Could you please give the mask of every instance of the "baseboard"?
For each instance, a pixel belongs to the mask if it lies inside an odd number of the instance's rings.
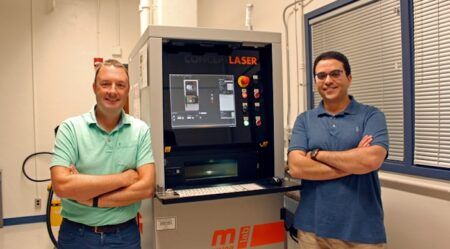
[[[46,215],[38,215],[36,216],[29,216],[10,218],[5,218],[3,221],[3,225],[5,226],[14,225],[27,224],[34,223],[45,222],[46,220]]]

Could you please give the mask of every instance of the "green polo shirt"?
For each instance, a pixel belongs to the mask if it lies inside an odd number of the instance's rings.
[[[128,169],[135,169],[143,165],[154,162],[151,146],[151,137],[149,127],[142,121],[126,114],[122,111],[120,123],[110,133],[100,127],[96,120],[94,108],[91,111],[82,115],[65,120],[60,126],[56,138],[54,150],[54,155],[50,166],[61,166],[68,167],[74,164],[80,174],[98,175],[113,174],[122,172]],[[80,223],[92,226],[109,225],[121,223],[131,219],[135,217],[140,206],[140,201],[128,206],[109,208],[96,208],[83,205],[71,200],[62,198],[62,216],[70,220]]]

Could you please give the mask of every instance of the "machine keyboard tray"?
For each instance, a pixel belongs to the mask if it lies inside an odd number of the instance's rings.
[[[265,189],[263,187],[259,185],[254,183],[249,183],[251,184],[243,184],[233,185],[219,186],[200,188],[190,189],[178,190],[174,191],[181,197],[199,196],[216,194],[231,193],[246,191]]]
[[[229,185],[207,186],[196,188],[168,190],[156,193],[156,198],[164,204],[171,204],[187,202],[203,201],[226,198],[232,198],[255,195],[278,193],[300,190],[301,188],[301,183],[298,183],[289,181],[285,181],[280,185],[274,185],[269,183],[268,179],[264,179],[249,183],[233,184]]]

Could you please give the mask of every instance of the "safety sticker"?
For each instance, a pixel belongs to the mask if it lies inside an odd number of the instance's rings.
[[[156,218],[156,229],[157,231],[168,230],[172,230],[176,229],[176,217],[158,217],[160,218]]]

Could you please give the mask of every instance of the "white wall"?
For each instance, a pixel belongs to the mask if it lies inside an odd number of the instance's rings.
[[[450,198],[450,181],[440,181],[383,172],[382,177],[382,196],[385,214],[385,223],[388,235],[388,249],[394,249],[446,248],[450,243]],[[254,0],[232,0],[228,1],[214,0],[198,0],[198,26],[232,29],[244,29],[245,7],[247,3],[254,3],[254,15],[253,22],[254,30],[274,31],[283,33],[283,45],[285,37],[282,21],[282,13],[285,6],[295,1],[290,0],[272,1]],[[297,45],[299,49],[295,49],[295,15],[297,15],[297,23],[303,20],[299,9],[296,13],[290,11],[289,26],[290,59],[291,99],[291,125],[293,125],[294,119],[299,113],[305,110],[303,90],[296,92],[297,82],[302,82],[303,73],[301,59],[303,55],[301,49],[303,42],[300,38],[300,30],[303,26],[302,22],[297,24],[297,30],[298,37]],[[424,187],[414,187],[414,192],[410,188],[400,187],[396,184],[384,184],[383,177],[412,181]],[[314,0],[303,10],[307,13],[335,1],[330,0]],[[427,188],[431,186],[444,189],[438,193]],[[283,51],[283,67],[286,71],[285,51]],[[286,87],[287,72],[285,71],[283,76]],[[285,97],[284,107],[286,115],[287,102]],[[301,63],[296,64],[297,57]],[[286,88],[284,97],[288,95]],[[298,76],[296,70],[299,69]]]
[[[393,179],[394,177],[402,182],[413,182],[418,183],[404,185],[393,182],[382,181],[382,197],[385,214],[385,224],[387,232],[389,249],[417,249],[428,248],[433,249],[448,248],[450,244],[450,182],[433,180],[417,177],[407,177],[405,175],[381,172],[382,179],[388,178]],[[439,191],[434,191],[427,188],[429,187],[439,189]],[[424,185],[425,189],[416,185]]]
[[[14,218],[28,216],[41,215],[45,213],[45,203],[41,209],[34,209],[34,198],[40,198],[45,202],[47,198],[47,183],[31,183],[21,173],[22,162],[30,154],[40,151],[51,151],[54,143],[54,128],[64,119],[87,112],[95,102],[91,87],[94,75],[93,64],[93,57],[114,58],[127,64],[129,54],[140,37],[139,0],[11,0],[0,0],[0,53],[2,57],[0,64],[0,89],[3,95],[0,99],[0,115],[2,119],[0,126],[0,168],[3,174],[3,218]],[[197,26],[197,0],[162,0],[162,25]],[[27,162],[27,171],[31,177],[39,179],[49,178],[48,164],[51,156],[39,156]],[[113,48],[121,48],[122,54],[113,56]]]
[[[30,9],[29,2],[19,1],[1,1],[0,6],[0,34],[1,40],[0,53],[3,57],[0,62],[1,74],[0,90],[3,96],[0,100],[1,119],[0,140],[1,145],[0,154],[1,162],[0,166],[3,176],[3,212],[5,217],[16,216],[23,214],[33,214],[32,200],[36,195],[36,185],[22,179],[21,172],[21,163],[27,154],[34,152],[34,128],[31,66],[30,56],[31,51],[30,18]],[[16,9],[20,10],[13,13],[9,9]]]
[[[3,217],[8,218],[44,214],[45,205],[37,211],[34,207],[34,198],[40,197],[45,202],[47,198],[46,183],[32,183],[24,178],[21,173],[21,165],[26,156],[36,151],[51,151],[54,140],[53,130],[63,119],[89,111],[95,101],[91,88],[93,77],[93,57],[111,58],[113,46],[121,46],[122,56],[114,57],[125,63],[132,48],[139,37],[139,25],[138,0],[58,0],[53,10],[51,5],[52,1],[44,0],[21,1],[11,0],[0,0],[0,53],[2,57],[0,64],[0,89],[3,94],[0,104],[0,114],[2,119],[0,133],[0,154],[1,162],[0,167],[3,171]],[[48,164],[50,157],[43,156],[31,161],[27,164],[28,173],[35,178],[49,178]]]
[[[162,4],[162,25],[171,26],[184,26],[197,27],[197,0],[161,0]]]

